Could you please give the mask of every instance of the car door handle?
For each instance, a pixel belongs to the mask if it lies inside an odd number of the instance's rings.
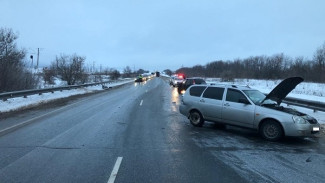
[[[206,101],[203,99],[201,99],[200,102],[204,103]]]
[[[225,103],[224,106],[229,107],[231,105],[229,103]]]

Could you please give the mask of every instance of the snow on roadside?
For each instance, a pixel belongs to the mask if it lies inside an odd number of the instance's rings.
[[[8,112],[13,111],[32,106],[35,106],[40,104],[49,102],[53,100],[61,98],[66,98],[75,95],[90,93],[97,91],[103,90],[102,86],[100,85],[96,85],[98,86],[92,86],[83,88],[79,88],[70,90],[56,91],[53,93],[44,93],[41,95],[36,94],[34,95],[30,95],[25,98],[21,97],[11,98],[6,101],[4,101],[0,100],[0,113],[3,112]],[[128,80],[126,81],[121,81],[114,83],[108,84],[105,86],[109,87],[112,87],[125,84],[131,82],[135,82],[132,80]]]

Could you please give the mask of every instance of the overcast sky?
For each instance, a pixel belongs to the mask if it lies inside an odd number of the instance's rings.
[[[5,28],[11,28],[19,37],[17,41],[18,48],[24,48],[36,58],[37,48],[40,48],[40,66],[47,66],[54,60],[56,55],[65,54],[71,55],[75,53],[81,56],[86,56],[86,64],[114,68],[121,70],[127,66],[137,69],[142,68],[150,71],[167,69],[176,70],[182,66],[191,67],[198,64],[204,65],[215,60],[232,60],[238,58],[246,58],[250,56],[271,55],[282,53],[291,57],[303,56],[311,59],[315,52],[325,41],[325,0],[163,0],[159,1],[149,0],[31,0],[0,0],[0,27]]]

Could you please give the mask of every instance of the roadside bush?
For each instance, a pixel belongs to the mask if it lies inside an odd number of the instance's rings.
[[[83,57],[79,56],[75,54],[70,56],[68,55],[63,55],[57,56],[55,61],[53,63],[52,61],[51,69],[53,69],[57,74],[61,76],[62,80],[67,81],[68,86],[69,85],[73,85],[86,82],[88,79],[88,75],[85,71],[84,63],[85,61],[85,57]]]

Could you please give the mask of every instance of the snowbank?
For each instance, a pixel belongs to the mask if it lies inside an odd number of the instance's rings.
[[[53,93],[44,93],[41,95],[36,94],[34,95],[30,95],[26,98],[20,97],[15,98],[11,98],[6,101],[4,101],[0,100],[0,113],[3,112],[8,112],[32,106],[34,106],[51,101],[56,99],[69,97],[75,95],[90,93],[97,91],[103,90],[102,86],[100,85],[96,85],[98,86],[93,86],[82,88],[81,88],[70,90],[57,91]],[[127,80],[125,81],[120,81],[116,83],[109,84],[105,85],[108,87],[112,87],[125,84],[131,82],[135,82],[132,80]]]

